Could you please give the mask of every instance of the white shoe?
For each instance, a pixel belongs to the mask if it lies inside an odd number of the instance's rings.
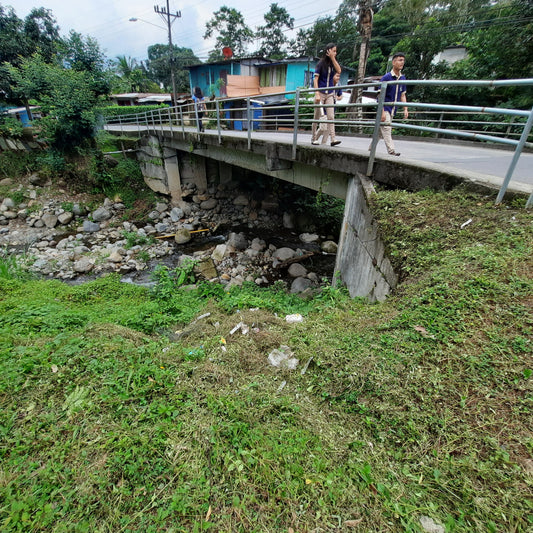
[[[312,140],[311,143],[313,145],[320,145],[320,144],[319,140]]]

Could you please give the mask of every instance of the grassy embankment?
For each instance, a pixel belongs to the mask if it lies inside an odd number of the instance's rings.
[[[0,531],[194,532],[299,532],[349,530],[368,532],[422,531],[420,517],[428,517],[455,532],[524,532],[533,530],[532,260],[532,214],[517,206],[494,207],[491,199],[459,192],[441,194],[380,191],[375,206],[402,284],[385,303],[373,305],[347,298],[343,291],[327,290],[310,303],[273,289],[246,288],[226,293],[211,285],[192,291],[179,290],[163,275],[155,292],[120,283],[114,275],[75,288],[56,282],[18,279],[16,266],[5,258],[0,283]],[[300,362],[296,371],[280,370],[268,365],[268,353],[282,345],[288,345]],[[228,333],[239,321],[251,326],[248,335]],[[303,324],[287,324],[285,314],[303,313]]]

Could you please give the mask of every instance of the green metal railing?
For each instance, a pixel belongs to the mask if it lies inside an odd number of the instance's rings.
[[[367,91],[379,89],[379,96],[376,101],[343,104],[341,109],[336,105],[336,117],[333,121],[337,129],[350,132],[367,132],[371,138],[367,175],[372,175],[381,123],[380,118],[384,104],[410,108],[410,117],[408,121],[391,121],[392,127],[426,136],[448,137],[486,142],[515,147],[513,156],[496,199],[496,203],[500,203],[508,187],[517,164],[525,147],[533,147],[533,143],[528,143],[533,125],[533,108],[529,110],[455,105],[423,102],[385,102],[386,87],[390,85],[453,87],[482,87],[486,88],[507,87],[533,87],[533,79],[517,79],[513,80],[403,80],[390,82],[340,86],[334,89]],[[196,104],[190,103],[165,109],[109,118],[106,123],[122,128],[134,126],[147,130],[196,131],[200,134],[200,120],[210,129],[216,129],[220,144],[224,130],[240,129],[247,132],[248,149],[250,149],[254,131],[278,131],[281,126],[292,131],[292,158],[296,159],[299,135],[310,131],[313,123],[315,107],[325,107],[313,102],[314,89],[298,89],[294,91],[238,98],[222,98],[207,102],[207,109],[200,118]],[[258,106],[274,99],[280,100],[279,104]],[[533,192],[527,202],[526,207],[533,207]]]

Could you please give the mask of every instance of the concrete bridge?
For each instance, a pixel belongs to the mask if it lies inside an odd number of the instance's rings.
[[[352,296],[365,296],[372,300],[382,300],[396,286],[397,278],[387,257],[367,201],[373,190],[368,174],[370,137],[337,137],[343,142],[338,146],[311,146],[309,133],[298,133],[298,143],[295,151],[294,132],[247,132],[207,130],[203,133],[182,123],[180,127],[164,124],[132,124],[106,125],[107,130],[118,135],[141,136],[137,152],[146,183],[154,190],[171,196],[173,203],[180,205],[182,184],[193,182],[199,190],[207,190],[208,178],[224,182],[231,181],[232,169],[238,167],[286,181],[345,200],[345,211],[335,269]],[[496,196],[513,156],[513,151],[497,148],[489,148],[473,142],[431,142],[396,139],[396,148],[403,154],[399,157],[387,155],[383,144],[378,146],[372,171],[372,180],[394,187],[410,190],[433,189],[446,191],[462,183],[468,188]],[[522,153],[506,192],[511,195],[529,195],[533,190],[533,153]]]

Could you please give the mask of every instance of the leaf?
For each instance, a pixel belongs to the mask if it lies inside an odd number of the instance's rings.
[[[206,522],[209,521],[210,518],[212,513],[212,508],[213,507],[209,506],[205,519]]]
[[[356,527],[362,522],[362,518],[354,520],[348,520],[344,522],[344,526],[347,527]]]
[[[436,337],[433,335],[429,334],[427,330],[422,326],[414,326],[415,331],[418,331],[423,336],[427,338],[431,338],[433,339]]]

